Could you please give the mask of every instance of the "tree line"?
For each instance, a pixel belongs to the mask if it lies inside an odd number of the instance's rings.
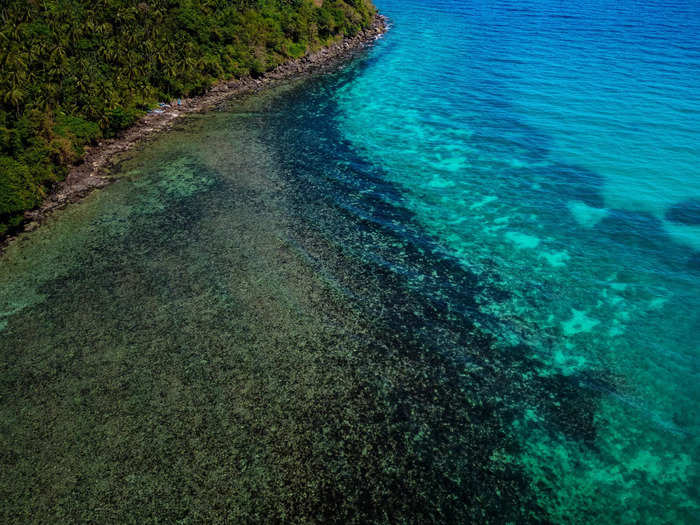
[[[49,186],[65,177],[70,165],[80,160],[86,145],[128,127],[159,101],[204,93],[215,80],[261,74],[288,59],[297,58],[344,35],[352,35],[370,24],[375,10],[370,0],[3,0],[0,13],[0,234],[21,223],[24,211],[39,205]]]

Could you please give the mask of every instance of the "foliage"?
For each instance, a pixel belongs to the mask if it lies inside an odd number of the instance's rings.
[[[202,93],[218,79],[262,74],[290,58],[296,58],[343,35],[352,35],[370,23],[374,10],[370,0],[93,0],[4,0],[0,9],[0,226],[0,234],[20,221],[22,212],[39,204],[47,186],[65,176],[68,166],[82,157],[84,145],[112,135],[127,127],[158,101]]]

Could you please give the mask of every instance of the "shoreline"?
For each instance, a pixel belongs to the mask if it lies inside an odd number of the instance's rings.
[[[172,128],[179,118],[189,114],[207,111],[233,97],[257,92],[276,83],[300,77],[315,70],[336,65],[344,60],[352,53],[368,46],[388,31],[388,18],[377,13],[371,26],[352,37],[346,38],[297,59],[290,60],[257,78],[249,76],[217,83],[203,95],[180,99],[180,104],[171,104],[148,113],[116,137],[99,141],[97,145],[85,147],[86,152],[80,164],[72,166],[66,178],[52,187],[40,207],[24,212],[24,221],[15,231],[0,237],[0,256],[6,248],[24,233],[34,231],[55,211],[63,208],[69,204],[78,202],[97,189],[102,188],[117,180],[107,173],[113,164],[116,156],[143,144],[157,135]]]

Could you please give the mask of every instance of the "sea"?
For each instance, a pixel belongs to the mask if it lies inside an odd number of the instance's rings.
[[[171,520],[453,523],[700,523],[700,2],[669,0],[376,0],[379,11],[390,19],[388,33],[340,67],[227,103],[210,113],[189,117],[174,130],[128,155],[112,171],[117,182],[53,216],[46,225],[14,242],[0,258],[0,342],[4,512],[7,517],[32,507],[40,517],[102,520],[134,511]]]

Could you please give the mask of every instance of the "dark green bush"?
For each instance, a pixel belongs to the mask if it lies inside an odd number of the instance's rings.
[[[0,208],[5,215],[16,214],[37,204],[37,189],[35,184],[33,184],[31,172],[27,165],[10,157],[0,157]]]
[[[126,109],[122,107],[116,107],[116,108],[109,110],[105,114],[107,122],[105,133],[108,136],[112,136],[118,132],[130,126],[137,121],[143,112],[133,108]]]
[[[77,116],[67,115],[61,115],[56,118],[55,130],[58,135],[70,138],[77,142],[84,144],[92,142],[101,136],[101,129],[97,123],[89,121]]]

